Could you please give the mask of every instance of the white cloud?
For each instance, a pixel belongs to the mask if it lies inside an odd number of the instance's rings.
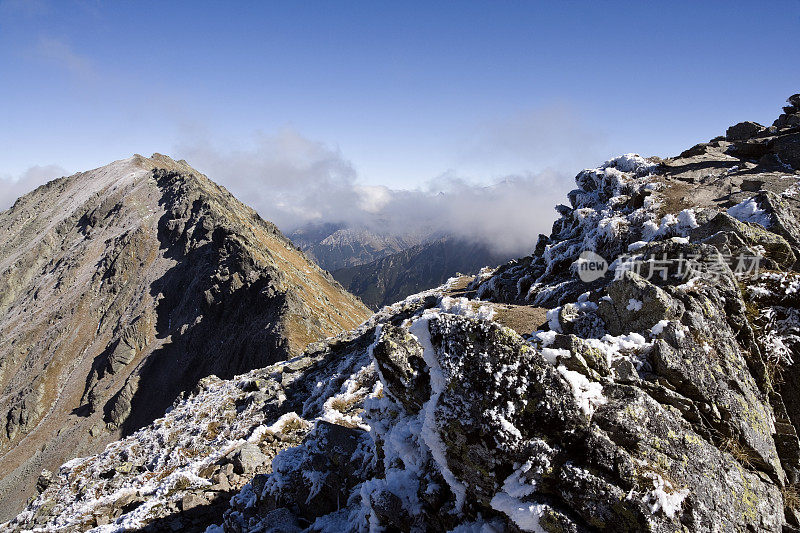
[[[0,176],[0,210],[4,210],[8,208],[21,196],[50,180],[63,176],[68,175],[68,172],[60,166],[55,165],[37,166],[31,167],[19,176],[15,177],[7,176]]]
[[[361,196],[357,191],[356,172],[339,151],[320,142],[309,140],[292,129],[286,128],[275,135],[257,134],[247,149],[225,150],[214,145],[208,138],[195,134],[193,139],[176,146],[175,153],[214,180],[224,185],[241,200],[259,210],[262,215],[284,228],[309,222],[330,220],[339,214],[343,206],[358,206]]]
[[[175,154],[226,187],[241,200],[257,209],[261,215],[288,232],[307,223],[335,223],[389,234],[449,234],[486,243],[499,252],[521,255],[530,252],[539,233],[548,233],[555,216],[554,205],[562,201],[572,182],[566,175],[553,171],[513,175],[491,185],[469,182],[457,176],[445,175],[431,181],[423,188],[406,190],[360,184],[353,166],[338,149],[306,138],[288,127],[275,135],[257,134],[247,149],[224,150],[200,135],[176,147]]]

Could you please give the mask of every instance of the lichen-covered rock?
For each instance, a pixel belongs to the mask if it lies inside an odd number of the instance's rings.
[[[418,412],[430,396],[430,377],[426,370],[422,347],[414,341],[412,336],[406,329],[387,324],[383,328],[380,338],[373,348],[373,354],[379,371],[385,384],[387,393],[391,394],[402,403],[405,409],[410,412]]]
[[[678,300],[674,300],[655,284],[649,282],[634,272],[625,272],[620,279],[608,285],[607,290],[609,298],[600,300],[598,312],[612,336],[632,331],[638,332],[650,329],[662,320],[670,321],[680,317],[684,311],[682,303]]]

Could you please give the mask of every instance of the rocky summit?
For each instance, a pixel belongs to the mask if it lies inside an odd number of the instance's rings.
[[[665,160],[628,154],[580,172],[550,236],[541,236],[533,254],[471,277],[461,277],[387,307],[350,332],[310,345],[302,355],[229,379],[206,377],[159,419],[92,456],[75,459],[39,477],[39,496],[3,530],[189,531],[228,532],[454,531],[458,532],[719,531],[791,532],[800,530],[800,395],[800,272],[800,183],[798,95],[772,127],[742,122],[720,137]]]
[[[369,316],[366,308],[300,252],[272,225],[190,166],[158,154],[149,159],[138,155],[91,171],[52,181],[18,200],[12,208],[0,214],[0,503],[0,517],[13,517],[46,482],[41,470],[56,470],[65,460],[101,451],[107,443],[128,435],[161,416],[182,391],[191,389],[210,374],[226,378],[301,354],[307,344],[352,328]]]

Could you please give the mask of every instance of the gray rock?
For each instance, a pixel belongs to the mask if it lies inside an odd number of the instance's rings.
[[[380,371],[386,381],[387,391],[402,403],[407,411],[414,413],[420,410],[423,403],[429,399],[430,393],[429,377],[422,355],[422,348],[405,329],[386,323],[381,332],[381,337],[372,351]]]
[[[212,484],[210,488],[213,490],[223,492],[227,492],[231,490],[231,486],[228,479],[228,476],[223,473],[219,473],[212,478]]]
[[[303,530],[297,518],[289,509],[283,508],[278,508],[266,513],[264,517],[264,522],[269,525],[264,529],[265,533],[299,533]]]
[[[674,300],[660,288],[634,272],[625,272],[621,279],[615,281],[607,286],[608,295],[612,300],[602,299],[599,303],[598,315],[604,320],[609,332],[613,335],[619,335],[630,331],[639,332],[648,331],[661,320],[673,320],[680,317],[683,312],[683,305],[678,301]]]
[[[185,512],[205,505],[208,505],[208,501],[202,496],[194,493],[189,493],[181,499],[181,510]]]
[[[732,126],[727,129],[725,137],[727,141],[740,141],[750,139],[765,129],[764,126],[754,122],[749,121],[745,121]]]
[[[233,457],[233,466],[236,473],[241,475],[248,474],[252,474],[260,467],[268,462],[269,458],[261,452],[260,448],[256,444],[246,443],[239,449]]]
[[[690,235],[692,240],[712,245],[721,252],[736,255],[743,253],[751,256],[762,255],[761,250],[767,262],[761,266],[768,268],[772,266],[787,268],[794,264],[797,258],[790,244],[783,237],[756,224],[745,223],[735,219],[726,213],[719,213],[714,218],[692,230]]]
[[[800,133],[795,133],[790,135],[780,136],[773,141],[773,149],[775,154],[779,157],[781,162],[797,170],[800,170]]]
[[[40,474],[36,486],[37,492],[42,493],[56,480],[56,476],[50,471],[45,469]]]

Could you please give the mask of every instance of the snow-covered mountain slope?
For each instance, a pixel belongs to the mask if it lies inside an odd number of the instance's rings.
[[[529,531],[553,533],[567,531],[795,531],[800,525],[798,486],[800,479],[798,325],[798,213],[800,94],[772,128],[740,123],[721,138],[664,161],[625,155],[580,173],[550,237],[541,238],[534,254],[468,279],[458,279],[384,309],[351,333],[311,346],[303,357],[227,382],[215,382],[179,404],[161,421],[95,456],[68,463],[41,483],[42,493],[13,521],[2,526],[9,530],[87,529],[103,522],[102,532],[144,527],[237,532],[274,531]],[[218,521],[222,505],[195,505],[200,497],[211,500],[223,469],[245,463],[257,473],[232,498]],[[115,504],[121,490],[140,492],[137,503]],[[154,446],[166,426],[176,436]],[[189,470],[178,486],[168,476]]]
[[[37,478],[44,467],[52,469],[76,455],[89,455],[160,416],[182,390],[190,389],[203,377],[215,374],[226,378],[301,353],[307,344],[356,326],[370,314],[365,307],[299,251],[272,225],[187,164],[159,155],[147,159],[138,155],[103,167],[54,181],[19,199],[11,209],[0,213],[0,517],[12,518],[35,492]]]

